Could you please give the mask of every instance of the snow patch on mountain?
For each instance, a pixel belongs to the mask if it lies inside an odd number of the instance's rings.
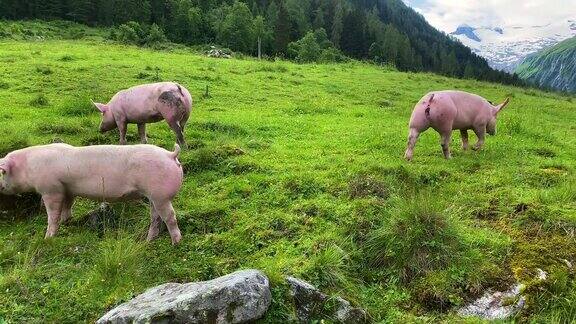
[[[508,72],[513,72],[518,65],[529,55],[554,45],[568,38],[576,36],[576,19],[559,21],[542,25],[533,25],[527,26],[515,25],[492,27],[474,27],[464,24],[458,27],[451,35],[462,43],[470,48],[477,54],[487,59],[491,67]]]

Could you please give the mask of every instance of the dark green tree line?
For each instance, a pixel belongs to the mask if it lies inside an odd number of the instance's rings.
[[[291,43],[307,44],[306,49],[317,49],[310,34],[322,29],[332,45],[330,49],[335,55],[341,52],[350,57],[393,65],[403,71],[429,71],[449,76],[471,78],[508,83],[520,83],[518,77],[491,69],[484,59],[474,54],[471,50],[430,26],[423,17],[407,6],[400,0],[0,0],[0,19],[59,19],[70,20],[94,26],[119,26],[133,20],[149,31],[154,24],[155,39],[161,39],[158,30],[162,31],[169,41],[191,45],[216,43],[247,54],[256,55],[258,38],[261,42],[263,53],[270,56],[295,56],[289,53]],[[129,31],[123,30],[129,39]],[[319,45],[320,51],[327,49]]]

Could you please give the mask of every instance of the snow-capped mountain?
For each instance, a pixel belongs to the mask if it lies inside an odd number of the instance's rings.
[[[464,24],[458,27],[457,30],[450,34],[479,55],[487,59],[488,62],[493,68],[509,72],[513,72],[518,65],[529,55],[537,52],[545,48],[551,47],[568,38],[576,36],[576,19],[555,22],[542,25],[522,26],[516,25],[496,27],[474,27]]]

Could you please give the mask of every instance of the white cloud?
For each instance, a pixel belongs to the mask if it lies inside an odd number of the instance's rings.
[[[569,19],[576,19],[576,0],[451,0],[404,0],[407,4],[413,7],[424,16],[431,25],[447,33],[454,31],[458,25],[465,23],[475,27],[490,27],[523,26],[543,25]]]

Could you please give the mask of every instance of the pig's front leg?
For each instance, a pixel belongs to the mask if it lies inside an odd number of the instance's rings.
[[[407,149],[405,153],[405,158],[407,161],[411,161],[413,156],[413,151],[418,138],[420,133],[416,128],[410,128],[408,139]]]
[[[468,150],[469,146],[468,130],[460,130],[462,143],[462,149],[464,150]]]
[[[441,145],[444,156],[446,159],[450,159],[451,157],[449,146],[451,138],[451,131],[443,131],[441,134]]]
[[[484,143],[485,139],[485,135],[486,131],[485,126],[481,126],[479,127],[475,127],[474,130],[475,134],[477,135],[478,139],[477,143],[474,145],[473,149],[476,150],[480,150],[482,147]]]
[[[119,130],[120,136],[120,145],[126,145],[127,143],[126,138],[127,126],[127,122],[124,120],[120,120],[116,122]]]
[[[65,198],[63,194],[44,194],[42,198],[46,208],[48,216],[48,225],[46,233],[44,238],[49,238],[55,236],[58,230],[60,223],[60,219]]]
[[[150,214],[151,222],[148,233],[147,240],[147,241],[151,241],[157,238],[159,234],[162,221],[160,214],[157,212],[155,207],[154,206],[153,202],[150,202]]]
[[[138,131],[140,139],[142,144],[147,144],[146,128],[146,124],[144,123],[139,123],[138,126]]]
[[[181,233],[179,229],[175,215],[175,212],[170,201],[164,202],[153,202],[155,208],[158,213],[166,225],[168,230],[171,237],[172,244],[174,245],[179,243],[181,239]]]

